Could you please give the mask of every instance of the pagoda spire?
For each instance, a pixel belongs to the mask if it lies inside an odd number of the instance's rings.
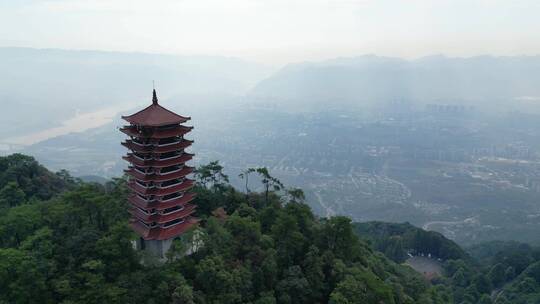
[[[157,96],[156,91],[157,90],[153,89],[153,96],[152,101],[153,105],[157,105],[158,104],[158,100]]]

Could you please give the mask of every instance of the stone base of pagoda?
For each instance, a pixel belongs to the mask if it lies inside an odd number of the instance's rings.
[[[166,255],[170,248],[174,239],[179,238],[185,241],[192,243],[193,240],[188,240],[183,236],[184,232],[194,228],[198,225],[199,219],[189,216],[188,215],[183,223],[167,228],[162,228],[158,227],[149,229],[139,221],[133,218],[130,221],[130,226],[139,236],[136,242],[135,247],[136,249],[145,251],[156,257],[161,261],[165,261]],[[190,254],[198,249],[188,246],[187,251],[183,254]]]
[[[149,253],[153,256],[158,258],[161,260],[166,260],[166,254],[169,250],[171,246],[174,239],[158,240],[145,240],[141,237],[139,237],[136,242],[136,249],[145,251]]]

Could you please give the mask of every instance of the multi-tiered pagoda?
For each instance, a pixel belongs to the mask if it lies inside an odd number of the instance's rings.
[[[146,108],[132,115],[121,117],[130,124],[119,129],[130,137],[121,144],[131,151],[123,158],[131,164],[125,172],[129,177],[128,187],[132,190],[129,197],[131,218],[130,225],[140,236],[138,243],[138,248],[150,251],[163,258],[174,239],[190,228],[197,224],[198,220],[192,216],[196,206],[190,203],[194,198],[195,194],[189,191],[194,186],[194,181],[187,178],[187,175],[193,172],[193,167],[186,166],[186,162],[192,159],[193,155],[184,151],[193,143],[183,137],[194,128],[182,125],[191,118],[181,116],[160,106],[154,89],[152,104]]]

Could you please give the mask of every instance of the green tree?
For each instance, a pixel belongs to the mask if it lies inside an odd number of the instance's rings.
[[[307,303],[307,296],[311,292],[308,280],[304,276],[301,269],[298,265],[290,266],[284,273],[284,278],[278,283],[276,289],[279,296],[278,297],[280,303]]]
[[[492,304],[492,302],[490,296],[486,294],[483,294],[480,298],[478,302],[478,304]]]
[[[310,285],[309,302],[314,303],[318,303],[323,302],[323,296],[326,292],[325,279],[323,269],[323,261],[318,248],[312,245],[307,253],[305,257],[302,265],[304,270],[305,276]]]
[[[505,273],[505,280],[508,281],[509,281],[515,278],[515,276],[516,276],[514,267],[510,266],[506,268]]]
[[[463,268],[459,268],[454,274],[452,277],[452,283],[456,286],[465,287],[469,284],[468,283],[467,277]]]
[[[0,291],[0,302],[11,303],[42,303],[42,299],[47,298],[48,293],[45,279],[39,271],[35,260],[30,256],[24,252],[16,249],[9,248],[7,249],[0,249]]]
[[[25,199],[25,194],[20,188],[16,182],[8,182],[0,191],[0,207],[13,207],[19,205],[23,203]]]
[[[288,188],[286,192],[288,199],[289,202],[294,203],[304,203],[305,199],[305,195],[302,189],[298,188]]]
[[[505,274],[505,270],[504,266],[500,263],[496,263],[490,270],[488,274],[488,278],[489,278],[493,286],[497,287],[502,285],[506,280]]]
[[[352,229],[351,221],[348,217],[338,216],[337,217],[333,217],[326,221],[323,226],[322,242],[321,247],[333,252],[337,258],[340,258],[345,260],[349,260],[359,253],[358,240]]]
[[[244,179],[245,181],[245,188],[246,194],[250,192],[249,185],[249,175],[252,173],[256,172],[256,169],[254,168],[247,168],[247,169],[243,171],[239,174],[239,178]]]
[[[195,170],[195,174],[197,178],[197,180],[201,183],[203,187],[211,187],[215,191],[220,188],[225,184],[229,182],[229,179],[227,175],[223,173],[223,166],[219,165],[219,161],[213,161],[205,165],[200,166]]]
[[[172,304],[192,304],[196,303],[194,301],[193,288],[182,278],[181,282],[179,284],[174,290],[173,294],[172,295]]]
[[[269,170],[265,167],[255,168],[255,172],[261,177],[261,181],[264,187],[265,201],[267,205],[269,201],[269,197],[270,189],[274,191],[278,191],[284,188],[284,185],[276,178],[270,175]]]
[[[490,293],[493,287],[492,286],[491,282],[487,277],[487,276],[483,274],[479,274],[473,278],[473,285],[475,286],[477,291],[482,294],[483,293]]]

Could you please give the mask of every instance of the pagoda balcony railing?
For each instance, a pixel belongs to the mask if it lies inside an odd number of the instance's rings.
[[[184,196],[184,192],[178,192],[179,195],[168,199],[156,198],[155,197],[151,199],[147,198],[145,198],[142,196],[138,194],[137,195],[139,199],[144,201],[148,203],[158,202],[161,203],[169,202],[170,201],[181,198]]]
[[[176,127],[164,130],[155,130],[143,131],[138,129],[131,126],[127,126],[120,128],[120,131],[124,133],[133,138],[148,138],[161,139],[179,136],[182,136],[190,131],[194,128],[186,126],[181,125],[176,126]]]
[[[164,202],[168,202],[173,200],[178,199],[184,196],[184,193],[182,192],[177,193],[180,195],[167,199],[157,199],[156,201],[164,203]]]
[[[180,143],[183,140],[181,139],[178,140],[170,143],[160,144],[155,145],[158,147],[164,147]]]
[[[159,226],[155,223],[150,224],[150,225],[142,221],[139,221],[139,223],[140,223],[146,227],[149,228],[154,228]]]
[[[173,184],[172,184],[165,186],[164,186],[153,184],[148,185],[144,183],[139,181],[140,180],[135,179],[135,182],[140,186],[146,189],[150,189],[154,188],[161,189],[165,189],[180,185],[181,184],[185,181],[183,180],[181,180]]]
[[[143,197],[142,195],[137,194],[137,197],[141,200],[146,201],[144,202],[150,203],[154,202],[159,201],[158,199],[154,198],[151,199]]]
[[[148,174],[154,174],[154,171],[152,170],[147,171],[143,171],[135,167],[132,167],[134,170],[140,173],[145,175]]]
[[[181,137],[180,139],[173,141],[174,142],[159,144],[161,143],[150,143],[146,144],[138,142],[134,139],[131,140],[132,143],[142,147],[152,147],[150,146],[159,147],[164,147],[177,144],[181,142],[182,142],[183,139]]]
[[[165,189],[176,186],[184,182],[182,179],[181,181],[177,182],[177,183],[165,186],[157,186],[158,189]]]
[[[184,167],[182,164],[179,168],[171,171],[163,172],[161,171],[155,174],[159,175],[166,175],[174,173],[181,171]]]
[[[180,192],[186,191],[194,186],[194,181],[190,180],[184,180],[184,182],[178,183],[170,187],[164,188],[150,188],[144,187],[132,182],[128,183],[128,187],[132,190],[141,195],[145,196],[154,195],[162,197]]]
[[[160,226],[160,227],[165,228],[173,227],[174,226],[184,223],[185,219],[183,218],[181,219],[176,222],[172,224],[165,223],[161,225]]]
[[[184,169],[184,167],[186,166],[182,165],[180,167],[171,171],[163,172],[164,171],[157,172],[153,170],[145,171],[143,171],[135,167],[130,167],[130,169],[132,169],[136,171],[141,174],[146,175],[150,175],[154,174],[159,175],[166,175],[175,173],[180,171]]]
[[[136,206],[137,209],[142,212],[148,215],[154,215],[159,213],[157,211],[151,212],[149,212],[149,211]]]
[[[147,203],[156,203],[154,202],[160,203],[164,203],[178,199],[183,197],[185,195],[182,195],[168,199],[163,200],[161,199],[155,199],[157,198],[151,199],[145,199],[141,197],[139,197],[139,199],[146,202]]]
[[[130,154],[134,157],[142,161],[147,161],[152,160],[163,161],[178,158],[182,156],[184,154],[182,153],[169,157],[164,158],[150,157],[144,158],[139,156],[134,153],[128,153]]]
[[[180,206],[180,208],[173,210],[169,212],[162,212],[161,215],[167,215],[182,211],[186,208],[184,206]]]
[[[147,158],[144,158],[140,157],[134,153],[130,153],[132,156],[142,161],[154,160],[155,159],[151,157]]]
[[[142,182],[137,179],[135,179],[135,182],[140,186],[146,188],[152,188],[155,186],[150,186],[148,185],[143,182]]]
[[[147,215],[168,215],[176,213],[185,210],[185,208],[184,206],[180,206],[177,208],[168,212],[164,212],[165,210],[158,211],[154,210],[155,211],[151,212],[145,209],[135,206],[135,208],[141,212]]]
[[[128,153],[128,155],[123,157],[123,159],[129,162],[133,165],[145,168],[163,168],[182,164],[192,159],[193,154],[188,153],[184,153],[174,158],[165,160],[161,159],[140,160],[140,157],[135,157],[132,153]]]
[[[160,158],[155,160],[162,160],[160,161],[167,160],[177,158],[182,156],[184,154],[183,153],[173,156],[165,158]]]
[[[146,144],[140,143],[133,139],[132,138],[131,142],[139,146],[145,147],[152,146],[154,145],[152,143]]]
[[[171,227],[184,223],[185,219],[183,218],[181,219],[180,219],[176,222],[172,224],[165,223],[161,224],[156,224],[158,223],[153,222],[150,224],[148,224],[143,221],[139,220],[139,224],[140,223],[146,227],[149,228],[157,228],[155,227],[163,228],[167,228]]]

